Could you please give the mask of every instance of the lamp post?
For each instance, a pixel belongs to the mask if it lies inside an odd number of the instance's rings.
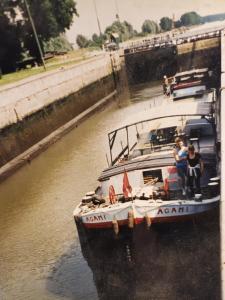
[[[119,11],[118,7],[118,3],[117,0],[113,0],[115,1],[116,13],[116,17],[120,23]]]
[[[99,19],[97,11],[97,8],[95,0],[93,0],[95,11],[96,16],[98,25],[99,33],[101,37],[102,35],[102,33]]]
[[[24,0],[24,1],[28,15],[30,23],[31,23],[32,28],[35,38],[37,45],[40,55],[41,59],[44,69],[45,71],[46,69],[46,67],[43,54],[40,44],[36,30],[35,25],[30,12],[29,6],[27,2],[27,0]]]

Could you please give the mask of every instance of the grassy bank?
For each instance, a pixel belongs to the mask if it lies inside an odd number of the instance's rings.
[[[75,50],[73,51],[68,53],[64,55],[56,56],[46,61],[46,71],[44,69],[43,67],[37,67],[29,68],[12,73],[3,75],[1,79],[0,80],[0,86],[16,82],[17,81],[27,78],[31,76],[40,74],[45,72],[50,71],[61,68],[65,66],[72,65],[88,59],[94,54],[93,51],[87,50]]]

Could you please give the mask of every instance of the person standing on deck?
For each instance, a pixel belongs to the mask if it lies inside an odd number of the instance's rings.
[[[192,196],[194,195],[194,189],[193,185],[195,184],[195,194],[201,194],[200,179],[203,172],[204,167],[203,163],[201,159],[201,155],[197,152],[195,152],[195,149],[193,145],[189,145],[188,148],[187,163],[188,161],[188,184],[190,188]]]
[[[181,138],[177,137],[175,140],[174,157],[176,162],[176,166],[178,175],[180,178],[182,186],[182,193],[184,197],[186,194],[186,187],[187,169],[187,149],[184,145],[183,140],[182,142]]]
[[[166,75],[164,75],[163,80],[163,89],[164,95],[169,95],[167,94],[169,85],[169,81]]]
[[[164,74],[163,81],[164,79],[163,84],[163,89],[164,95],[169,96],[170,96],[171,92],[171,82],[173,79],[173,77],[169,77],[169,78],[165,75]]]

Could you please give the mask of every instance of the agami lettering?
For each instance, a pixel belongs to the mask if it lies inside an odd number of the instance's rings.
[[[160,215],[161,213],[161,215],[166,214],[170,214],[183,213],[187,213],[189,208],[188,209],[188,205],[187,207],[172,207],[160,208],[158,209],[158,213],[156,214]]]
[[[91,223],[91,222],[102,221],[106,220],[106,216],[104,215],[94,215],[96,216],[92,216],[86,217],[86,222]]]

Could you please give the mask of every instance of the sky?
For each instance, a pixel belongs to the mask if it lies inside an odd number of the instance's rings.
[[[104,33],[105,28],[115,20],[115,16],[117,12],[117,6],[121,22],[125,20],[132,24],[136,30],[140,31],[144,20],[149,19],[159,21],[164,16],[172,17],[174,13],[176,21],[184,12],[195,11],[202,16],[210,14],[221,13],[225,13],[225,0],[76,0],[79,17],[74,17],[74,21],[69,31],[67,31],[67,37],[71,43],[75,43],[77,34],[82,34],[91,39],[92,33],[99,33],[95,11],[94,6],[94,1],[95,1],[99,18],[101,29]]]

